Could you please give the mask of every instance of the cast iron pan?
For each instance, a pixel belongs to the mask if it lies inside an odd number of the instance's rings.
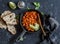
[[[23,31],[20,36],[18,36],[16,40],[17,42],[22,41],[21,39],[25,38],[22,36],[24,36],[26,32],[31,33],[33,33],[37,31],[31,32],[27,31],[22,25],[22,18],[26,12],[31,11],[37,11],[35,12],[39,13],[41,21],[42,21],[42,26],[43,24],[43,16],[39,11],[30,9],[30,10],[25,11],[24,13],[20,15],[20,24],[23,30]],[[39,30],[38,29],[38,31],[39,31]]]

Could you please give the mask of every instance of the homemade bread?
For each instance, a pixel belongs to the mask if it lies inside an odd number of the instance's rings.
[[[16,34],[16,28],[12,25],[7,25],[8,29],[8,31],[12,33],[13,35]]]
[[[16,25],[17,23],[15,17],[15,13],[12,13],[8,11],[4,11],[6,12],[2,13],[1,18],[7,23],[5,24]]]
[[[15,18],[15,13],[13,13],[10,11],[4,11],[1,16],[0,23],[0,28],[4,28],[4,29],[8,28],[8,31],[12,33],[12,34],[16,34],[16,28],[13,26],[17,24],[17,22]],[[4,21],[4,22],[3,23],[3,21]]]

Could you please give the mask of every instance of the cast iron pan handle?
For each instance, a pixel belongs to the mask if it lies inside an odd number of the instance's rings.
[[[24,29],[20,36],[17,37],[16,42],[19,42],[24,40],[24,36],[27,31],[25,30]]]

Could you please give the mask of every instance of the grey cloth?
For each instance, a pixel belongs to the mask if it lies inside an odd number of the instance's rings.
[[[48,30],[48,34],[50,31],[51,34],[49,36],[49,33],[46,39],[46,40],[45,40],[40,44],[46,44],[44,43],[49,44],[57,44],[57,42],[56,42],[58,38],[57,35],[52,34],[54,33],[54,30],[58,29],[59,25],[59,23],[55,18],[51,17],[47,18],[45,20],[46,23],[45,24],[45,30]],[[48,22],[47,20],[48,18]],[[48,24],[48,25],[47,26],[47,24]],[[49,40],[47,40],[47,39],[48,39]]]
[[[52,28],[56,29],[60,26],[59,25],[58,21],[51,17],[50,16],[49,21],[51,25],[51,29],[54,29]],[[55,26],[55,27],[54,28],[54,26]]]

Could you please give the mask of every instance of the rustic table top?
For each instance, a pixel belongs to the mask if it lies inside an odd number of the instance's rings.
[[[41,5],[39,11],[43,12],[47,14],[49,14],[55,16],[56,16],[56,20],[60,23],[60,0],[21,0],[19,1],[23,1],[27,4],[25,5],[33,9],[34,8],[31,4],[31,2],[37,2],[35,1],[40,2]],[[32,34],[28,34],[24,35],[28,38],[26,39],[22,42],[16,42],[12,43],[8,42],[10,41],[10,39],[14,36],[10,34],[7,30],[1,29],[0,30],[0,44],[10,44],[8,43],[13,44],[37,44],[37,43],[39,40],[39,32],[36,32]],[[3,11],[8,10],[10,10],[10,9],[7,5],[8,2],[12,1],[16,3],[16,5],[19,0],[0,0],[0,15]],[[56,42],[58,43],[56,44],[60,44],[60,28],[59,28],[52,33],[56,34],[58,37],[58,38]],[[12,10],[11,11],[16,13],[17,14],[21,13],[21,11],[22,13],[24,9],[15,9],[17,10]],[[41,44],[47,44],[45,41]],[[12,41],[12,40],[11,39],[11,41]]]

